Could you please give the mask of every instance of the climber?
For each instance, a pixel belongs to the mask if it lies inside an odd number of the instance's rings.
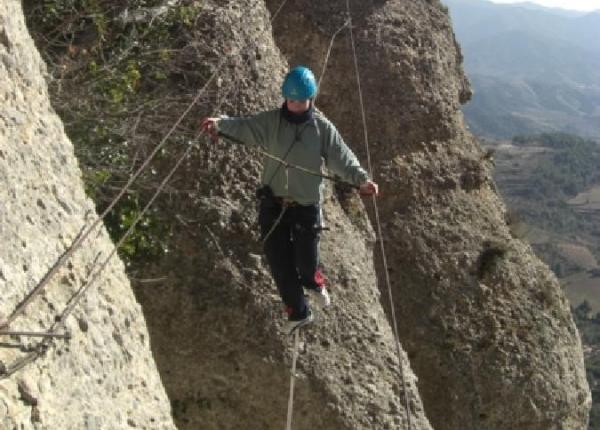
[[[330,299],[319,264],[318,246],[321,227],[321,209],[323,178],[286,166],[275,160],[266,157],[262,175],[262,185],[256,192],[260,202],[259,223],[266,257],[288,315],[284,330],[291,335],[295,329],[313,322],[313,314],[304,296],[304,288],[324,307],[330,305]],[[282,93],[285,100],[280,108],[262,112],[250,117],[237,117],[203,118],[202,129],[215,141],[220,136],[235,142],[258,146],[267,152],[291,164],[319,172],[323,159],[329,169],[343,180],[358,187],[362,195],[378,195],[378,185],[370,179],[351,150],[347,147],[335,126],[320,112],[316,111],[313,102],[318,87],[313,74],[307,67],[299,66],[290,70],[282,83]]]

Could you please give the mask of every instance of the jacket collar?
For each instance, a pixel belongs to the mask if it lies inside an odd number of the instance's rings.
[[[299,114],[295,114],[289,111],[287,107],[287,103],[284,101],[280,110],[283,117],[290,123],[298,125],[303,124],[314,119],[314,107],[312,101],[308,110],[303,113]]]

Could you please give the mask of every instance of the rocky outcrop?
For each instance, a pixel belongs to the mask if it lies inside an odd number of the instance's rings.
[[[163,219],[170,221],[170,253],[159,261],[136,269],[155,282],[137,284],[136,295],[143,305],[152,339],[153,350],[179,428],[221,429],[225,428],[278,429],[284,425],[289,386],[290,340],[281,331],[284,311],[262,258],[256,233],[253,197],[261,162],[254,151],[222,143],[212,146],[205,141],[174,176],[170,199],[156,202]],[[406,427],[404,400],[408,398],[413,429],[431,430],[416,389],[416,381],[404,352],[402,358],[407,392],[400,381],[395,343],[379,300],[372,259],[373,234],[357,200],[329,191],[324,217],[333,230],[324,237],[322,252],[335,303],[330,310],[318,313],[319,324],[304,332],[295,399],[294,428],[359,429]],[[201,39],[189,41],[177,59],[185,69],[217,70],[216,64],[206,64],[219,53],[228,53],[227,63],[218,70],[219,78],[207,89],[207,100],[184,125],[195,128],[197,116],[206,115],[223,101],[222,113],[244,114],[279,105],[279,83],[287,67],[271,37],[268,11],[262,1],[248,0],[227,4],[205,2],[194,19],[194,29],[203,34]],[[126,333],[139,335],[143,320],[130,314],[139,310],[129,295],[119,263],[115,264],[98,290],[100,296],[90,295],[82,307],[89,316],[78,314],[68,327],[77,333],[65,351],[58,342],[48,353],[71,357],[73,341],[88,349],[81,326],[90,332],[96,317],[110,325],[118,342],[103,353],[105,358],[115,360],[116,369],[108,367],[102,373],[84,362],[84,373],[116,385],[125,371],[119,357],[138,361],[148,355],[134,355],[130,342],[148,340],[139,336],[130,339]],[[84,204],[78,173],[67,146],[60,146],[40,159],[47,162],[31,173],[43,178],[42,172],[55,172],[51,164],[64,157],[61,181],[55,191],[74,213],[59,225],[82,221]],[[84,414],[66,414],[58,425],[46,418],[49,427],[64,428],[104,427],[123,428],[129,423],[115,422],[91,412]],[[126,371],[147,373],[148,395],[157,395],[157,405],[139,403],[149,417],[161,418],[162,387],[151,384],[156,375],[150,368],[140,369],[133,364]],[[76,283],[60,290],[65,297],[85,278],[93,254],[106,248],[89,248],[72,263]],[[117,398],[110,411],[140,427],[160,428],[136,416],[129,418],[128,398]],[[33,372],[34,386],[41,378],[36,363],[47,363],[39,360],[8,380],[18,386],[19,376]],[[47,393],[43,403],[49,412],[60,410],[48,400],[52,394],[59,403],[62,393]],[[42,298],[40,308],[31,307],[29,315],[37,317],[50,305]],[[7,174],[14,176],[21,173],[20,165],[11,159]],[[185,87],[174,95],[189,104],[190,88]],[[53,187],[32,182],[31,187],[38,187],[42,199]],[[181,112],[165,112],[170,118],[162,126],[166,129]],[[41,133],[44,142],[66,142],[54,136]],[[98,346],[106,348],[109,341],[97,333]],[[41,216],[39,208],[31,204],[33,221]],[[50,301],[54,309],[63,306],[62,297]],[[55,236],[51,227],[38,240]],[[134,382],[124,385],[135,392],[138,385]],[[129,324],[129,333],[119,325],[120,320]],[[22,146],[24,160],[32,149]],[[178,155],[164,156],[164,165]],[[147,125],[143,118],[139,123],[139,132]],[[102,231],[103,246],[111,249]],[[64,240],[68,242],[77,232],[73,230]],[[118,292],[124,297],[116,300],[111,293]],[[51,211],[53,199],[44,204]],[[41,276],[32,276],[31,284]],[[84,52],[76,46],[71,51]],[[69,91],[67,81],[62,91]],[[11,243],[21,243],[10,236]]]
[[[260,158],[254,151],[225,142],[213,144],[203,140],[198,150],[174,181],[180,190],[194,190],[182,198],[172,199],[167,210],[173,222],[172,254],[144,270],[145,277],[167,279],[150,287],[141,285],[135,290],[147,316],[158,364],[174,408],[174,416],[180,429],[216,429],[229,428],[278,429],[285,425],[292,341],[280,331],[285,313],[263,257],[257,233],[254,193],[259,178]],[[332,229],[323,235],[321,254],[332,289],[333,308],[317,312],[317,324],[303,332],[295,399],[294,429],[364,429],[405,427],[404,396],[409,396],[413,429],[430,429],[416,389],[416,381],[404,354],[403,361],[409,391],[405,394],[400,381],[393,337],[379,300],[372,260],[373,233],[358,201],[340,196],[331,190],[324,209],[326,223]],[[207,52],[252,52],[230,58],[236,67],[224,67],[219,94],[225,94],[233,87],[236,95],[228,97],[220,113],[243,115],[278,106],[280,102],[280,83],[287,66],[272,40],[268,11],[262,1],[237,1],[234,8],[225,7],[205,8],[198,17],[198,23],[212,22],[211,32],[202,40]],[[196,118],[209,114],[211,106],[197,111]]]
[[[72,338],[54,340],[28,364],[21,361],[38,350],[43,339],[2,335],[0,341],[0,428],[87,429],[121,429],[128,428],[167,429],[174,428],[170,413],[170,406],[150,351],[148,334],[140,307],[134,297],[121,262],[114,260],[66,321],[66,330]],[[7,0],[0,4],[0,207],[0,314],[0,320],[4,320],[36,285],[69,246],[83,227],[94,219],[94,205],[85,195],[73,148],[64,132],[62,123],[51,107],[44,79],[45,68],[25,26],[20,0]],[[89,272],[112,251],[113,246],[104,229],[100,229],[53,278],[43,293],[10,325],[9,329],[41,332],[50,328],[73,295],[88,279]]]
[[[445,12],[437,1],[366,1],[351,3],[375,174],[383,193],[379,201],[397,314],[400,318],[400,337],[419,379],[418,384],[428,418],[435,429],[583,429],[586,425],[591,396],[585,378],[580,341],[566,300],[555,277],[533,254],[531,248],[511,235],[505,219],[505,209],[490,178],[491,163],[464,127],[458,107],[470,97],[461,66],[461,57]],[[293,63],[305,63],[319,71],[331,36],[345,21],[345,1],[320,2],[307,0],[290,5],[275,27],[276,42]],[[333,49],[319,102],[360,153],[363,139],[355,82],[347,76],[354,73],[348,39],[341,36]]]
[[[362,201],[340,189],[329,189],[324,208],[329,231],[323,234],[322,255],[334,302],[332,309],[318,311],[318,323],[303,333],[293,428],[356,429],[407,428],[404,400],[408,396],[413,429],[579,429],[585,426],[589,402],[578,335],[557,282],[524,244],[511,236],[504,220],[504,209],[491,183],[489,162],[463,125],[458,106],[471,96],[446,12],[436,0],[351,2],[376,180],[383,186],[379,201],[403,348],[402,360],[409,391],[403,391],[392,334],[377,285],[374,236]],[[169,254],[135,269],[152,283],[136,282],[135,294],[144,308],[154,353],[179,428],[281,428],[285,420],[291,343],[281,332],[283,312],[262,256],[256,230],[253,191],[259,177],[260,159],[252,150],[229,144],[203,141],[174,177],[168,195],[155,204],[170,233]],[[183,2],[177,21],[188,20],[189,32],[174,24],[158,35],[178,36],[171,53],[176,64],[163,99],[174,107],[173,98],[185,107],[213,72],[219,75],[176,133],[183,142],[197,126],[198,118],[215,112],[241,116],[280,104],[279,85],[288,62],[307,64],[319,72],[332,34],[346,22],[345,1],[318,2],[310,0],[287,1],[275,21],[272,36],[267,8],[262,0]],[[318,103],[364,160],[362,130],[350,47],[345,29],[335,42]],[[86,207],[78,185],[62,199],[74,212],[50,211],[31,203],[53,191],[33,178],[21,217],[31,224],[49,216],[75,219],[65,243],[46,251],[29,288],[79,230]],[[143,332],[141,317],[118,319],[137,308],[124,287],[115,280],[93,291],[83,309],[114,325],[127,320],[128,331],[117,325],[117,337]],[[62,146],[28,169],[21,169],[31,151],[18,146],[24,156],[2,151],[4,177],[19,172],[52,172],[52,180],[72,175],[68,184],[80,184],[72,158]],[[165,109],[150,122],[141,115],[134,128],[153,146],[184,109]],[[41,379],[70,369],[40,369],[38,364],[70,356],[69,344],[57,343],[44,357],[25,369]],[[28,381],[22,382],[9,378],[12,407],[22,399],[37,398]],[[145,371],[158,400],[147,409],[167,420],[159,381],[149,367]],[[82,280],[96,250],[90,249],[72,264]],[[120,367],[103,374],[110,383],[136,372],[136,365]],[[120,357],[140,336],[132,336],[123,347],[106,350],[104,357]],[[43,244],[59,233],[52,222],[34,239]],[[53,317],[34,308],[22,321],[33,324]],[[66,298],[50,292],[40,306],[59,308]],[[140,81],[136,90],[140,99],[159,84]],[[178,153],[178,147],[162,157],[159,167],[169,166]],[[123,418],[129,397],[108,411]],[[12,308],[26,288],[10,295],[2,309]],[[1,267],[5,277],[23,264],[20,260]],[[6,239],[13,247],[23,246],[13,233]],[[28,246],[9,257],[27,259]],[[111,277],[125,280],[116,262]],[[76,336],[89,321],[70,326]],[[65,156],[59,172],[48,165]],[[98,333],[97,344],[80,343],[93,350],[105,339]],[[77,285],[65,285],[60,291],[67,296]],[[81,415],[66,414],[79,427]],[[123,298],[110,296],[120,284]],[[280,2],[267,1],[273,14]],[[45,100],[42,93],[26,100]],[[57,139],[47,138],[47,146],[56,145]],[[56,200],[41,201],[48,208]],[[67,80],[61,90],[70,91]]]

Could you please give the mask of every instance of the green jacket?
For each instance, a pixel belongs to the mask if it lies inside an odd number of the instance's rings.
[[[260,146],[267,152],[279,158],[283,158],[291,164],[300,166],[320,173],[323,159],[329,170],[345,181],[355,185],[361,185],[368,180],[368,173],[361,167],[357,158],[344,142],[336,127],[317,110],[314,114],[314,119],[299,125],[292,124],[282,116],[278,108],[249,117],[239,118],[222,118],[218,123],[218,132],[225,137],[230,136],[248,145]],[[290,167],[286,178],[286,167],[279,162],[265,157],[261,183],[270,186],[275,196],[291,199],[302,205],[319,204],[322,199],[323,178]]]

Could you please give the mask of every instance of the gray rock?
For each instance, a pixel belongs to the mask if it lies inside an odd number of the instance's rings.
[[[40,347],[42,339],[22,337],[15,347],[0,347],[0,376],[2,387],[0,398],[0,428],[45,429],[85,428],[90,429],[125,429],[125,411],[135,410],[132,417],[138,427],[174,429],[168,400],[156,369],[148,343],[139,339],[147,334],[143,316],[131,290],[121,262],[114,259],[107,267],[96,286],[92,287],[66,323],[67,330],[74,334],[71,340],[58,339],[46,345],[45,352],[14,373],[5,373]],[[0,320],[5,319],[37,284],[65,250],[65,237],[74,237],[84,224],[84,213],[94,210],[94,204],[85,195],[72,145],[64,133],[60,120],[51,107],[42,73],[45,68],[26,29],[20,1],[8,0],[0,3],[0,98],[0,149],[0,241],[3,245],[0,251]],[[46,288],[9,327],[14,330],[41,331],[49,329],[58,314],[87,277],[86,267],[100,251],[106,256],[114,246],[103,229],[74,254],[68,267],[63,267]],[[84,330],[86,320],[106,320],[110,324],[93,324]],[[126,327],[121,322],[125,314],[135,322]],[[105,302],[110,302],[114,310],[112,317],[106,310]],[[134,384],[135,390],[124,392],[119,387]],[[120,332],[120,344],[113,341],[112,332]],[[105,379],[107,383],[97,384],[97,379]],[[36,131],[43,123],[43,133]],[[78,320],[81,330],[76,330]]]
[[[454,38],[448,16],[439,1],[406,0],[379,2],[352,2],[353,24],[369,134],[371,158],[383,195],[378,202],[402,347],[406,348],[417,376],[426,414],[434,428],[453,430],[565,430],[578,430],[586,427],[591,398],[585,375],[581,345],[566,299],[555,277],[534,255],[530,247],[511,237],[504,221],[505,208],[491,184],[491,166],[477,142],[465,129],[459,106],[468,100],[471,92],[462,68],[462,56]],[[306,64],[319,71],[331,36],[340,26],[346,1],[296,0],[275,23],[274,37],[291,64]],[[335,44],[319,97],[319,107],[335,122],[352,147],[365,160],[364,136],[348,39]],[[387,296],[387,286],[381,281],[382,298]]]

